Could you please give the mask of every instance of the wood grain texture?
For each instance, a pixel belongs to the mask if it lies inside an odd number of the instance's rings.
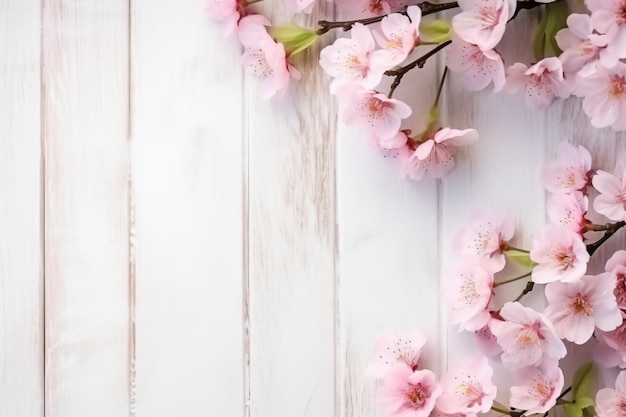
[[[225,41],[221,27],[206,21],[201,0],[179,3],[174,8],[171,1],[136,0],[133,4],[132,37],[133,171],[136,229],[136,397],[135,412],[138,417],[174,416],[242,416],[244,408],[243,245],[243,129],[242,78],[237,45],[233,37]]]
[[[377,336],[386,330],[401,334],[419,326],[428,337],[428,346],[424,349],[423,364],[436,371],[440,369],[441,356],[438,351],[440,335],[438,287],[439,231],[439,182],[431,178],[420,182],[401,178],[397,161],[393,158],[386,158],[376,149],[368,145],[366,135],[339,122],[337,193],[338,202],[339,266],[338,298],[337,393],[338,399],[337,416],[361,417],[382,415],[375,405],[375,381],[364,376],[365,369],[374,359],[373,348]],[[427,112],[435,99],[441,68],[435,60],[430,60],[423,69],[409,72],[393,96],[412,106],[413,116],[402,125],[416,133],[425,130]],[[387,92],[391,80],[387,81],[378,91]],[[420,49],[416,54],[425,53],[426,49]]]
[[[317,65],[318,49],[307,52],[299,63],[304,78],[290,87],[290,94],[282,100],[264,101],[260,98],[258,80],[246,76],[246,133],[248,141],[249,260],[249,414],[253,417],[331,416],[334,412],[334,346],[335,205],[334,170],[335,110],[328,93],[328,83]],[[277,3],[271,3],[264,10],[277,25],[289,21],[291,15]],[[314,28],[318,14],[314,13],[302,20],[295,21],[302,25]]]
[[[45,287],[45,343],[46,417],[127,417],[129,413],[129,292],[128,149],[128,73],[129,17],[128,2],[124,0],[96,1],[44,0],[43,5],[43,107],[45,175]]]
[[[0,92],[0,229],[0,350],[3,358],[0,362],[0,415],[16,417],[43,417],[44,386],[43,381],[43,274],[41,179],[40,112],[40,5],[38,0],[9,0],[0,2]]]

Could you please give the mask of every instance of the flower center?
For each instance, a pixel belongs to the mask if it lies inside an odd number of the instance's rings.
[[[582,315],[589,316],[593,313],[593,309],[588,300],[588,296],[577,293],[575,297],[570,300],[570,309],[576,314]]]
[[[619,307],[622,309],[626,301],[626,275],[622,273],[617,273],[617,281],[616,286],[614,292]]]
[[[533,325],[526,324],[520,334],[518,340],[522,345],[527,346],[538,343],[539,339],[543,338],[539,331],[540,324],[538,323],[531,324]]]
[[[611,79],[611,83],[609,89],[609,94],[612,98],[617,99],[623,99],[626,94],[626,77],[614,75]]]
[[[429,395],[427,391],[420,382],[415,385],[409,383],[409,388],[405,394],[410,406],[415,409],[418,409],[423,407]]]
[[[374,14],[385,14],[385,11],[383,5],[383,1],[381,0],[374,0],[369,3],[369,11]]]
[[[562,248],[555,253],[555,259],[560,266],[565,270],[566,270],[573,266],[574,262],[574,257],[572,252],[570,248]]]

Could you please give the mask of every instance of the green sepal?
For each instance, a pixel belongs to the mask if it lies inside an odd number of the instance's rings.
[[[439,20],[428,21],[430,22],[424,22],[419,25],[420,36],[420,40],[422,43],[433,44],[439,44],[447,41],[450,39],[451,31],[451,25],[450,21],[437,19]]]
[[[536,34],[533,43],[533,47],[535,58],[539,61],[546,57],[557,56],[562,52],[557,43],[555,37],[558,31],[568,26],[566,20],[569,14],[568,6],[566,1],[556,1],[552,3],[546,4],[545,13],[537,28]]]
[[[591,417],[595,415],[595,411],[593,407],[595,404],[593,399],[595,386],[595,377],[591,363],[586,363],[577,370],[574,375],[572,385],[572,390],[573,404],[564,404],[564,410],[567,417]]]
[[[314,29],[313,30],[295,25],[288,24],[286,25],[276,26],[269,29],[270,36],[271,36],[278,42],[283,44],[288,55],[294,55],[304,50],[315,43],[319,36]]]
[[[532,269],[538,264],[534,262],[530,259],[530,253],[522,251],[515,249],[509,249],[504,251],[505,257],[516,264],[523,267]]]

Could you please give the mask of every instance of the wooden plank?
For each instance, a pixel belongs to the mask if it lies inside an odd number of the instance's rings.
[[[244,408],[243,245],[244,197],[242,192],[244,177],[242,78],[236,39],[224,40],[222,28],[205,20],[202,0],[179,3],[174,8],[171,1],[135,0],[133,4],[132,37],[133,171],[136,229],[136,369],[134,410],[137,416],[242,416]]]
[[[0,347],[4,360],[0,366],[0,415],[19,417],[43,417],[44,384],[43,371],[43,267],[42,234],[40,116],[40,5],[38,0],[0,0],[0,92],[0,189],[0,289],[0,332],[3,336]]]
[[[248,76],[246,82],[248,156],[249,240],[249,396],[249,415],[255,417],[331,416],[334,412],[334,323],[335,217],[334,179],[335,109],[328,92],[328,82],[317,64],[319,48],[306,53],[299,62],[304,77],[290,88],[290,96],[269,102],[261,100],[258,80]],[[291,15],[283,9],[282,3],[263,4],[265,13],[277,24],[292,21]],[[315,27],[318,11],[307,17],[302,16],[292,20],[303,26]]]
[[[128,59],[129,55],[128,2],[124,0],[96,1],[45,0],[43,4],[43,105],[45,176],[45,208],[46,404],[46,417],[129,416],[129,356],[128,203]]]

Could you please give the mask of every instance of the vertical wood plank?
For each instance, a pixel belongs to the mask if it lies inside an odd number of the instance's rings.
[[[19,417],[43,417],[44,386],[43,380],[43,275],[41,181],[40,110],[40,5],[38,0],[0,0],[0,100],[0,221],[0,319],[1,351],[4,359],[0,364],[0,415]]]
[[[250,417],[331,416],[334,412],[334,315],[335,233],[334,162],[335,113],[325,78],[317,63],[319,48],[308,52],[299,64],[304,78],[290,87],[290,95],[283,100],[262,101],[257,80],[246,76],[247,132],[249,153],[248,184],[249,212],[249,373]],[[265,4],[264,12],[276,25],[293,20],[280,3]],[[295,23],[309,27],[315,27],[318,11],[308,16],[300,16]]]
[[[244,178],[242,78],[236,38],[224,39],[222,28],[205,20],[202,0],[177,3],[175,8],[170,0],[134,0],[132,11],[133,182],[136,230],[136,347],[135,412],[138,417],[169,416],[242,416],[244,411],[243,242],[244,200],[242,190]]]
[[[43,0],[43,85],[45,181],[45,212],[46,394],[46,417],[82,417],[86,416],[127,417],[129,413],[129,400],[128,189],[128,5],[126,0],[99,1]]]

